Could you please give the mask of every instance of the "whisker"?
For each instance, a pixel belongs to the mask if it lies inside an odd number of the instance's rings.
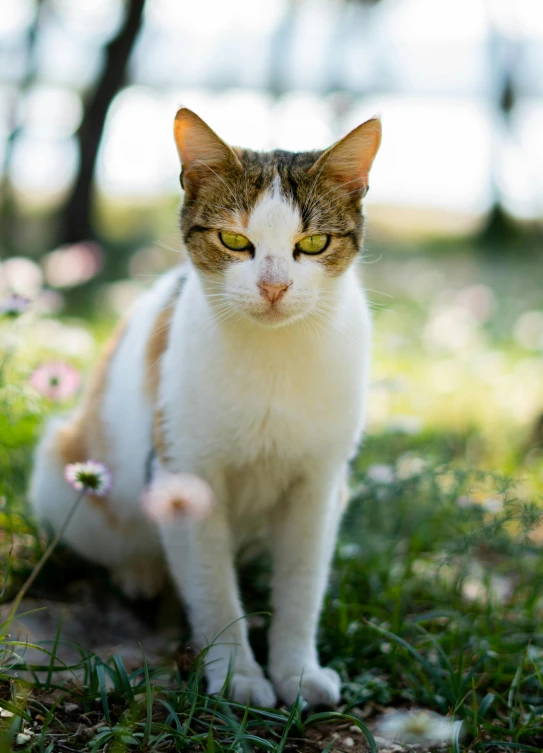
[[[386,297],[391,299],[394,297],[390,294],[388,294],[382,291],[377,290],[364,287],[365,292],[370,292],[385,296]]]
[[[153,245],[156,245],[173,252],[181,254],[185,252],[185,249],[179,249],[168,245],[162,241],[158,240],[157,240],[153,242]]]
[[[366,254],[367,255],[360,255],[356,258],[355,263],[360,264],[374,264],[382,260],[382,254],[381,254],[376,258],[371,260],[371,256]]]

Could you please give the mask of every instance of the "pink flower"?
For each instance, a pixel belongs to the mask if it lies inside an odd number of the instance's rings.
[[[185,516],[191,518],[204,518],[210,514],[213,503],[213,493],[209,484],[195,474],[160,472],[145,491],[142,498],[142,506],[147,515],[156,522],[171,521]]]
[[[75,368],[68,364],[61,362],[52,362],[43,365],[35,369],[30,378],[31,385],[41,394],[51,400],[59,400],[66,399],[74,395],[78,388],[80,381],[79,373]]]
[[[93,460],[88,460],[84,462],[75,463],[66,465],[65,470],[65,480],[77,491],[86,491],[98,496],[103,497],[109,492],[112,487],[113,481],[111,471],[103,464]]]

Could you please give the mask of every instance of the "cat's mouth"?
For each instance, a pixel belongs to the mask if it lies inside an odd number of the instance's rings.
[[[286,325],[298,318],[302,313],[295,307],[281,301],[274,303],[263,302],[259,305],[244,310],[254,322],[255,321],[262,325],[270,327],[278,327]]]

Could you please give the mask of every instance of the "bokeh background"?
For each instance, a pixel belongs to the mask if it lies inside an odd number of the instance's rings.
[[[520,465],[541,474],[539,417],[543,406],[543,266],[541,262],[543,203],[543,10],[541,0],[200,0],[0,0],[0,292],[27,295],[40,313],[18,348],[31,368],[54,356],[89,369],[113,319],[126,312],[139,293],[178,259],[177,209],[181,196],[171,122],[180,103],[195,109],[226,141],[258,149],[324,148],[364,119],[378,112],[383,118],[384,142],[374,168],[366,208],[370,227],[361,268],[375,312],[376,346],[368,457],[414,455],[416,463],[432,455],[508,471]]]

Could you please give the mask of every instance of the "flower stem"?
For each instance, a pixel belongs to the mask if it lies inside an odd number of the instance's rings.
[[[78,495],[68,513],[63,523],[50,543],[27,579],[19,591],[13,602],[7,621],[8,623],[13,619],[20,604],[23,598],[31,586],[60,541],[87,490],[86,488]]]

